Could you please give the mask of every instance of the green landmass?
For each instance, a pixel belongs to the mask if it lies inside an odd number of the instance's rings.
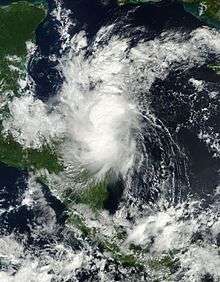
[[[104,204],[107,199],[109,194],[107,190],[108,181],[106,180],[100,182],[95,184],[88,188],[79,192],[74,192],[72,188],[71,187],[67,190],[65,190],[61,197],[68,208],[72,209],[71,208],[73,204],[83,204],[87,205],[95,212],[104,208]]]
[[[19,95],[19,87],[18,80],[26,75],[27,56],[26,41],[34,41],[34,34],[36,29],[40,22],[44,19],[46,10],[44,6],[38,4],[44,1],[29,1],[17,1],[11,5],[0,7],[0,98],[8,91],[12,92],[14,96]],[[176,262],[173,256],[168,255],[161,258],[153,259],[148,261],[140,259],[138,256],[142,251],[141,249],[129,252],[121,251],[120,244],[124,239],[123,233],[119,232],[115,241],[104,237],[94,228],[89,228],[82,217],[74,213],[68,217],[68,223],[81,231],[84,237],[88,237],[95,242],[107,252],[111,253],[112,258],[120,264],[126,267],[133,267],[142,270],[147,267],[155,271],[166,268],[171,272]],[[54,148],[45,146],[38,150],[30,148],[24,148],[11,137],[5,137],[0,134],[0,161],[9,166],[36,171],[43,169],[47,169],[49,173],[58,173],[64,169]],[[108,180],[95,184],[78,194],[74,193],[71,188],[63,194],[63,198],[64,202],[69,210],[73,204],[83,204],[87,205],[94,211],[98,211],[104,209],[104,204],[108,197],[108,189],[107,191]],[[132,3],[134,4],[146,2],[145,0],[121,0],[121,4]],[[0,263],[0,267],[5,267],[6,263],[2,260]]]
[[[115,236],[111,238],[104,235],[100,232],[99,228],[92,227],[88,227],[85,220],[82,215],[80,215],[74,211],[69,214],[68,223],[71,228],[75,228],[82,233],[81,234],[85,239],[88,238],[91,240],[108,253],[109,253],[114,260],[119,264],[125,267],[138,269],[140,271],[147,269],[155,273],[159,271],[163,271],[164,281],[168,281],[165,279],[169,279],[172,274],[179,266],[179,260],[175,257],[176,251],[169,251],[165,253],[159,257],[154,257],[150,255],[149,250],[144,249],[140,246],[135,246],[135,250],[130,248],[130,250],[125,247],[121,247],[126,239],[127,237],[127,233],[122,239],[120,232]]]
[[[110,253],[112,257],[116,261],[120,264],[126,267],[133,267],[137,268],[141,270],[145,267],[143,262],[139,259],[132,253],[127,253],[122,251],[119,246],[120,246],[120,240],[117,240],[117,238],[109,238],[105,236],[102,235],[98,229],[89,227],[86,224],[84,218],[77,213],[73,212],[73,213],[69,215],[68,223],[69,223],[71,227],[74,227],[81,231],[81,235],[86,238],[90,238],[92,241],[96,242],[99,247],[103,248],[105,251]]]
[[[153,269],[157,271],[157,270],[164,269],[169,269],[170,273],[171,272],[175,269],[173,268],[178,268],[179,262],[179,260],[175,258],[175,255],[171,252],[168,253],[160,257],[157,257],[152,259],[148,261],[149,266]]]
[[[34,41],[35,37],[35,31],[40,22],[43,20],[46,14],[46,10],[44,6],[38,4],[36,5],[26,1],[19,1],[6,6],[0,6],[0,95],[4,95],[5,92],[8,91],[18,92],[19,88],[18,79],[22,76],[24,77],[26,73],[26,66],[27,62],[26,58],[27,54],[26,42],[30,41]]]
[[[35,38],[35,31],[40,22],[44,19],[46,12],[45,6],[41,5],[39,1],[2,1],[0,8],[0,104],[6,100],[8,100],[20,94],[21,88],[19,84],[19,79],[24,79],[27,72],[27,47],[26,45],[28,41],[34,42]],[[4,138],[0,132],[0,161],[7,165],[23,169],[35,170],[44,168],[51,172],[57,172],[61,170],[61,166],[55,154],[51,149],[46,147],[39,151],[32,149],[23,149],[21,145],[11,138]],[[7,110],[7,102],[5,107],[1,107],[1,116],[6,116]]]
[[[217,64],[210,64],[208,67],[213,70],[216,74],[220,75],[220,63],[215,63]]]
[[[12,138],[8,137],[6,138],[0,135],[0,161],[4,163],[9,166],[16,167],[22,169],[34,170],[47,169],[51,173],[57,173],[64,169],[63,168],[62,165],[58,159],[57,155],[53,149],[47,146],[43,147],[40,151],[35,149],[27,148],[24,149],[19,143],[15,142]]]
[[[8,1],[9,5],[0,6],[0,83],[0,101],[7,91],[12,92],[14,96],[19,94],[20,89],[18,80],[26,75],[27,55],[26,41],[34,41],[35,37],[35,31],[40,22],[44,19],[46,12],[45,5],[45,1],[35,0],[18,1]],[[22,148],[21,145],[11,138],[5,138],[0,135],[0,161],[8,165],[23,169],[34,170],[46,169],[51,173],[58,173],[64,169],[56,154],[55,150],[46,146],[39,150]],[[104,208],[104,204],[108,197],[107,184],[105,181],[93,186],[79,194],[73,194],[72,189],[65,191],[65,201],[68,206],[71,203],[80,203],[88,205],[94,210],[100,210]],[[220,1],[216,0],[181,0],[186,7],[194,7],[197,11],[200,5],[205,6],[202,17],[205,15],[210,18],[217,19],[220,11]],[[138,4],[146,2],[160,2],[160,0],[120,0],[119,4]],[[212,67],[216,70],[217,67]]]
[[[93,210],[97,209],[99,210],[104,208],[104,203],[107,199],[108,198],[107,183],[104,181],[103,181],[88,189],[80,194],[80,196],[78,200],[78,202],[89,205]]]
[[[34,41],[35,37],[35,31],[40,22],[44,19],[46,12],[45,6],[40,5],[46,1],[34,0],[18,1],[8,1],[9,5],[0,6],[0,81],[0,101],[8,91],[12,92],[14,96],[19,94],[19,88],[18,79],[26,75],[27,55],[26,41]],[[63,169],[59,162],[55,152],[46,147],[41,150],[27,149],[23,149],[21,145],[11,138],[9,139],[0,136],[0,160],[8,165],[17,167],[35,170],[45,168],[50,172],[57,173]],[[100,183],[92,187],[77,197],[74,196],[76,202],[88,204],[94,209],[102,209],[105,201],[108,196],[106,183]],[[181,0],[187,5],[197,5],[204,4],[207,8],[204,13],[211,17],[216,17],[220,8],[220,1],[216,0]],[[145,0],[122,0],[122,4],[131,3],[136,4],[146,2],[159,2],[160,0],[153,1]],[[71,197],[66,198],[71,200]]]
[[[180,0],[183,2],[185,10],[191,13],[198,18],[204,21],[208,24],[215,27],[220,28],[220,1],[218,0]]]

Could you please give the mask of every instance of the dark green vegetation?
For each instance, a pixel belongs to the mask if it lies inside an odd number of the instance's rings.
[[[46,12],[45,8],[41,4],[34,5],[29,2],[40,2],[38,1],[22,1],[10,4],[10,2],[12,1],[4,1],[5,6],[0,6],[0,95],[1,100],[4,100],[4,96],[10,93],[10,96],[14,96],[19,95],[19,87],[18,80],[24,78],[26,74],[27,54],[27,50],[26,43],[29,41],[34,41],[35,31],[40,22],[44,19]],[[57,173],[61,170],[61,166],[53,150],[46,147],[39,151],[32,149],[23,149],[21,145],[11,138],[5,138],[0,135],[0,161],[7,165],[17,167],[23,169],[27,169],[36,170],[46,168],[49,172],[53,172]],[[7,109],[3,108],[3,115]]]
[[[47,169],[51,173],[57,173],[62,170],[62,166],[59,161],[53,149],[48,147],[44,147],[41,151],[34,149],[24,149],[21,145],[17,143],[11,138],[5,138],[0,135],[0,161],[4,163],[9,166],[16,167],[22,169],[36,170],[43,169]]]
[[[93,209],[103,209],[105,200],[106,200],[108,196],[107,185],[105,182],[106,181],[103,181],[88,189],[87,190],[80,194],[79,201],[81,203],[89,205]]]
[[[84,219],[78,214],[74,213],[69,216],[68,222],[69,220],[70,225],[76,227],[82,234],[82,236],[86,237],[97,243],[99,247],[103,249],[107,252],[111,253],[112,258],[120,264],[124,266],[125,267],[133,267],[137,268],[141,270],[145,267],[143,262],[138,259],[133,253],[125,253],[119,248],[120,243],[118,238],[112,238],[112,240],[111,240],[99,233],[101,232],[95,228],[91,228],[87,227],[87,226]]]
[[[171,253],[162,256],[158,258],[155,258],[151,260],[148,262],[150,267],[155,270],[159,270],[165,268],[163,269],[167,269],[172,273],[177,267],[178,269],[179,264],[179,260],[175,258],[175,256]]]
[[[211,18],[220,19],[220,1],[218,0],[182,0],[184,3],[194,5],[199,5],[204,7],[204,14]]]
[[[206,21],[209,24],[213,26],[220,27],[220,1],[218,0],[181,0],[184,4],[185,9],[190,12],[194,15],[202,20]]]
[[[175,256],[175,252],[169,252],[159,257],[150,258],[151,256],[148,252],[148,250],[142,249],[142,246],[136,246],[136,251],[130,249],[129,251],[126,247],[120,247],[123,243],[127,236],[126,233],[124,238],[121,238],[120,234],[118,234],[112,238],[107,237],[102,234],[98,228],[92,227],[88,227],[85,220],[82,216],[75,212],[69,214],[68,222],[71,227],[75,228],[80,231],[82,236],[91,240],[97,244],[100,248],[111,254],[112,259],[113,259],[119,264],[125,267],[138,269],[139,271],[143,271],[144,269],[148,269],[156,272],[160,271],[164,271],[164,279],[168,278],[175,270],[179,268],[179,260]]]
[[[209,65],[209,68],[213,70],[216,74],[220,75],[220,63],[215,64],[217,65]]]
[[[0,91],[3,92],[7,90],[16,91],[18,90],[18,84],[17,82],[21,72],[23,69],[25,72],[26,57],[27,53],[26,48],[26,42],[34,39],[35,30],[39,24],[45,16],[46,12],[45,8],[41,4],[41,6],[32,4],[27,2],[19,1],[18,3],[14,3],[9,6],[4,6],[0,7],[0,73],[0,77],[1,85]]]
[[[11,55],[22,56],[26,54],[26,42],[34,37],[34,32],[36,28],[45,15],[45,11],[40,7],[32,5],[26,2],[20,2],[18,3],[14,3],[9,6],[5,6],[0,8],[0,23],[1,21],[0,30],[0,43],[1,41],[0,50],[1,58],[7,55]]]
[[[63,193],[62,197],[64,201],[67,206],[71,206],[73,203],[76,204],[84,204],[89,206],[93,211],[97,211],[102,209],[104,208],[104,204],[108,197],[107,185],[107,181],[103,181],[98,183],[97,183],[86,189],[81,191],[80,193],[76,192],[74,192],[71,188]]]

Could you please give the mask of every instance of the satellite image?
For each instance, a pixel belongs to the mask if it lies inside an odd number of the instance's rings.
[[[9,0],[0,0],[0,282],[181,282],[220,282],[220,0]]]

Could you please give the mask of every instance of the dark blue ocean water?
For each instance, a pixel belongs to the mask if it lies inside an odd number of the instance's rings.
[[[207,81],[212,89],[219,91],[220,77],[204,65],[200,68],[188,69],[185,73],[171,72],[165,80],[158,80],[153,84],[151,91],[153,98],[151,102],[156,114],[173,134],[176,141],[185,151],[187,156],[187,170],[192,191],[205,198],[215,188],[218,181],[218,172],[220,161],[214,158],[205,145],[197,137],[200,126],[199,121],[192,127],[183,127],[178,133],[174,132],[177,124],[182,123],[187,125],[191,109],[188,105],[193,89],[187,81],[192,77]],[[134,10],[134,6],[118,7],[114,1],[109,1],[106,6],[95,0],[86,0],[78,1],[64,0],[64,6],[72,11],[71,16],[76,24],[69,32],[73,35],[83,28],[87,32],[88,39],[92,42],[94,36],[101,26],[117,21],[119,27],[115,29],[115,33],[121,36],[127,32],[125,26],[129,24],[134,27],[145,26],[145,32],[136,31],[131,38],[130,43],[133,47],[140,39],[149,40],[154,38],[167,29],[179,29],[189,33],[196,28],[204,24],[185,11],[181,4],[175,3],[148,4],[144,4]],[[28,68],[29,73],[36,83],[36,97],[44,101],[55,95],[62,84],[63,77],[57,68],[59,56],[62,56],[60,36],[57,28],[60,24],[49,13],[54,6],[54,1],[48,0],[49,14],[36,30],[36,37],[37,51],[30,60]],[[0,167],[1,207],[6,210],[0,217],[1,232],[10,233],[15,230],[20,233],[29,233],[36,219],[35,210],[20,205],[22,197],[27,187],[28,172],[9,167],[1,163]],[[52,196],[47,188],[43,187],[44,193],[49,205],[54,209],[61,225],[64,221],[65,208],[56,198]],[[212,111],[212,117],[209,122],[218,130],[220,126],[220,114],[218,102],[216,112]],[[195,107],[196,111],[210,103],[207,93],[203,92]],[[114,197],[110,197],[107,207],[111,210],[115,209]],[[157,150],[155,154],[152,147],[152,154],[156,159],[160,157]],[[57,60],[50,61],[49,55],[56,55]],[[182,92],[181,99],[173,94],[177,92]],[[207,64],[212,62],[216,58],[207,58]],[[180,177],[185,178],[185,173],[179,172]]]

